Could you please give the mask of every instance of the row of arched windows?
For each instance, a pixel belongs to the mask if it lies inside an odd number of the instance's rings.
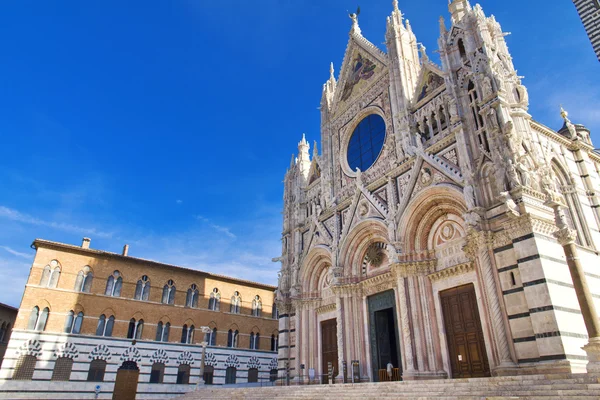
[[[16,363],[12,379],[17,380],[32,380],[37,361],[37,357],[33,355],[21,355]],[[69,381],[70,379],[73,366],[73,358],[63,356],[56,359],[51,378],[52,381]],[[87,382],[103,382],[107,364],[106,360],[96,359],[90,362],[87,378]],[[165,368],[165,364],[161,362],[155,362],[152,366],[149,379],[149,383],[163,383]],[[178,368],[176,384],[189,384],[191,366],[188,364],[180,364]],[[226,384],[236,383],[237,369],[231,366],[226,369]],[[204,380],[206,384],[213,384],[214,366],[204,366]],[[258,382],[258,368],[250,368],[248,371],[248,383]],[[277,380],[277,370],[273,368],[270,372],[270,381]]]
[[[45,267],[40,282],[40,286],[55,288],[57,285],[61,270],[56,260],[53,260],[51,264]],[[93,279],[93,274],[89,266],[85,266],[78,274],[76,279],[74,291],[90,293]],[[120,271],[116,270],[108,277],[104,294],[113,297],[120,297],[123,284],[123,280]],[[144,275],[137,281],[134,296],[134,300],[149,301],[151,285],[148,276]],[[173,280],[168,280],[163,287],[161,302],[165,304],[173,305],[175,302],[176,286]],[[193,284],[187,289],[185,307],[197,308],[200,294],[197,284]],[[214,288],[209,296],[208,309],[214,311],[220,311],[221,295],[218,288]],[[242,301],[239,291],[235,291],[231,299],[230,312],[238,314],[241,313]],[[262,315],[262,302],[259,295],[256,295],[252,301],[252,308],[251,315],[261,317]],[[275,304],[273,308],[272,318],[276,318]]]
[[[49,313],[49,307],[44,308],[41,312],[38,306],[34,306],[30,315],[28,326],[28,330],[44,331]],[[64,327],[64,332],[71,334],[80,334],[84,317],[83,310],[76,314],[72,309],[66,316]],[[105,314],[99,316],[95,335],[100,336],[111,337],[113,330],[115,321],[115,317],[111,314],[108,318]],[[127,334],[127,338],[132,339],[141,339],[144,327],[144,319],[130,319]],[[157,325],[155,341],[168,342],[171,326],[170,322],[164,323],[160,320]],[[180,342],[186,344],[192,344],[194,338],[195,326],[184,324],[182,328],[182,332]],[[228,333],[227,347],[238,348],[239,334],[239,330],[230,329]],[[250,340],[249,349],[260,349],[260,333],[252,331],[250,335]],[[215,326],[210,333],[205,334],[204,339],[209,346],[216,346],[217,330]],[[277,335],[273,334],[271,337],[271,351],[277,351]]]

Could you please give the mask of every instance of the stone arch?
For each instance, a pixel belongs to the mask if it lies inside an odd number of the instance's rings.
[[[261,334],[260,333],[260,330],[255,324],[250,331],[256,334],[257,333]]]
[[[145,317],[143,313],[139,311],[136,311],[131,318],[135,319],[137,321],[141,320],[145,320]]]
[[[361,222],[350,231],[340,245],[340,253],[342,256],[339,260],[344,269],[344,276],[351,276],[359,275],[362,267],[362,262],[369,246],[374,243],[381,242],[388,243],[388,235],[387,228],[380,219],[370,218]]]
[[[104,314],[107,318],[112,315],[113,316],[116,318],[117,318],[117,314],[113,309],[109,307],[109,308],[104,309],[100,314],[100,315]]]
[[[325,246],[320,245],[311,249],[303,261],[301,271],[300,282],[304,292],[315,292],[320,290],[320,282],[324,270],[326,274],[328,268],[332,265],[331,254],[329,249]]]
[[[190,318],[189,318],[185,320],[184,325],[191,326],[197,326],[197,324]]]
[[[432,250],[428,248],[429,243],[428,241],[430,233],[434,225],[441,217],[451,215],[458,216],[462,222],[462,215],[466,212],[466,208],[462,192],[460,189],[453,185],[444,184],[431,187],[424,190],[413,199],[406,208],[400,220],[399,227],[404,227],[404,231],[399,232],[399,237],[403,238],[403,253],[409,253]]]
[[[156,323],[161,322],[164,324],[169,323],[171,323],[171,321],[168,315],[165,314],[160,318],[159,319]],[[137,319],[140,319],[136,317],[134,317]]]

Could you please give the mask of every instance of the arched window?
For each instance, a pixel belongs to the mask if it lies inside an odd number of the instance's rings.
[[[149,278],[145,275],[144,275],[137,281],[136,288],[134,296],[134,299],[147,301],[149,299],[150,283]]]
[[[96,359],[91,362],[88,374],[87,381],[96,382],[103,382],[106,366],[106,360]]]
[[[18,359],[13,372],[13,380],[32,380],[37,360],[36,356],[30,355],[21,355]]]
[[[59,265],[57,261],[53,260],[49,265],[45,266],[42,275],[40,282],[40,286],[45,287],[52,288],[56,288],[60,276],[61,270]]]
[[[165,367],[164,363],[157,362],[152,365],[152,367],[150,377],[150,382],[148,383],[163,383],[163,380]]]
[[[160,322],[157,324],[156,337],[155,341],[168,342],[169,333],[170,329],[170,324],[168,321],[167,323],[163,325],[163,324],[164,323]]]
[[[108,277],[106,286],[105,295],[115,297],[120,297],[121,293],[123,279],[119,271],[115,270],[112,275]]]
[[[205,333],[205,337],[204,341],[207,342],[207,345],[214,346],[216,345],[217,328],[215,326],[211,332],[207,333]]]
[[[73,359],[69,357],[59,357],[56,361],[54,367],[51,379],[53,381],[69,381],[72,370],[73,363]]]
[[[42,311],[39,316],[38,320],[36,324],[35,330],[40,331],[44,331],[46,326],[47,321],[49,314],[49,308],[47,307],[42,310]]]
[[[115,317],[111,315],[106,321],[106,317],[103,313],[99,318],[96,333],[97,336],[104,336],[108,337],[112,336],[112,332],[114,324]]]
[[[256,295],[252,303],[252,315],[255,316],[260,317],[262,312],[262,303],[259,295]]]
[[[209,365],[205,365],[203,375],[205,385],[212,385],[213,383],[214,371],[214,367]]]
[[[144,323],[143,318],[136,322],[135,317],[130,320],[128,331],[127,338],[132,339],[141,339],[143,330],[143,325]]]
[[[278,351],[278,335],[273,334],[271,337],[271,351]]]
[[[186,306],[195,308],[199,305],[198,304],[199,291],[196,284],[192,284],[188,290],[187,292],[186,301]]]
[[[186,364],[180,364],[178,368],[177,379],[177,384],[189,384],[190,370],[190,365]]]
[[[195,329],[194,325],[192,325],[188,328],[187,324],[184,324],[182,331],[181,339],[181,343],[190,344],[194,343],[193,342],[194,330]]]
[[[235,384],[236,382],[236,374],[237,372],[235,367],[231,367],[231,366],[226,368],[226,376],[225,383],[228,384]]]
[[[438,134],[439,133],[438,128],[437,120],[434,112],[432,112],[430,117],[432,128],[432,137]]]
[[[39,314],[39,307],[35,306],[32,310],[28,321],[28,330],[34,330],[36,326]]]
[[[64,331],[66,333],[71,333],[76,334],[80,333],[83,320],[84,314],[83,312],[79,312],[76,317],[72,309],[67,315],[65,322]]]
[[[234,348],[238,346],[239,331],[237,330],[233,331],[231,328],[228,332],[228,342],[227,346],[231,348]]]
[[[241,298],[238,291],[235,291],[234,294],[231,299],[230,312],[233,313],[239,314],[241,310]]]
[[[258,369],[256,368],[250,368],[248,371],[248,383],[254,383],[258,382]]]
[[[176,291],[176,288],[174,283],[173,280],[169,280],[164,286],[163,288],[162,301],[163,304],[168,304],[173,305]]]
[[[461,58],[461,60],[465,61],[467,60],[467,56],[466,51],[463,40],[459,38],[458,43],[459,54]]]
[[[219,288],[214,288],[210,295],[209,302],[209,307],[208,305],[209,310],[218,311],[220,310],[220,303],[221,295],[218,289]]]
[[[445,111],[442,105],[439,109],[438,111],[438,115],[440,122],[440,131],[444,131],[447,127],[447,121]]]
[[[276,303],[273,303],[272,308],[272,318],[274,319],[278,319],[278,312],[277,308]]]
[[[93,275],[91,271],[89,266],[85,266],[78,274],[76,279],[74,291],[83,292],[89,293],[91,291],[91,287],[93,278]]]
[[[250,339],[250,347],[248,348],[255,350],[259,349],[259,341],[260,337],[259,333],[257,333],[251,332]]]

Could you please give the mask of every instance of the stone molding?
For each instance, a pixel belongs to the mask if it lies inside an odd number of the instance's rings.
[[[316,309],[316,312],[318,315],[327,313],[336,310],[336,305],[337,304],[334,303],[330,304],[324,305]]]
[[[451,277],[468,273],[474,270],[474,263],[471,262],[467,263],[460,264],[432,273],[427,276],[433,282]]]
[[[433,259],[431,260],[418,261],[406,262],[402,262],[396,263],[391,265],[392,272],[396,278],[400,277],[425,276],[430,274],[435,271],[435,268],[437,264],[437,259]]]

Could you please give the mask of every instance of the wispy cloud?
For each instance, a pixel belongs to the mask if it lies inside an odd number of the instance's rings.
[[[238,237],[233,233],[231,231],[228,227],[221,226],[214,223],[212,221],[205,217],[199,215],[195,218],[209,226],[215,230],[224,234],[230,238],[235,239]]]
[[[176,200],[176,204],[181,204],[184,202],[182,200],[178,199]]]
[[[0,248],[4,249],[7,252],[15,256],[24,258],[29,259],[33,256],[32,255],[25,253],[20,252],[13,249],[7,246],[0,246]]]
[[[44,226],[68,232],[89,235],[106,238],[110,238],[114,235],[109,232],[100,231],[94,228],[83,227],[70,224],[44,220],[22,213],[17,210],[9,208],[4,206],[0,206],[0,218],[5,218],[14,221],[26,224],[40,226]]]

